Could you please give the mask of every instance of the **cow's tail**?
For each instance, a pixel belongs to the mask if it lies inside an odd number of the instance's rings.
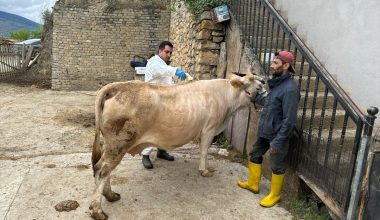
[[[103,110],[104,104],[104,90],[100,90],[96,98],[95,105],[95,136],[92,149],[92,156],[91,161],[92,159],[92,166],[94,175],[95,177],[96,170],[96,166],[95,166],[100,159],[102,155],[102,150],[100,144],[100,120],[101,114]]]

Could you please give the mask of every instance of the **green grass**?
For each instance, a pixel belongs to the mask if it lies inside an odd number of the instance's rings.
[[[311,204],[304,200],[293,198],[289,198],[284,200],[280,203],[285,209],[286,209],[293,215],[294,219],[317,220],[329,220],[330,218],[327,212],[320,211],[319,212],[317,208],[312,206]]]
[[[219,148],[230,150],[232,149],[232,145],[231,144],[226,138],[223,134],[222,132],[221,134],[217,135],[216,138],[216,143]]]

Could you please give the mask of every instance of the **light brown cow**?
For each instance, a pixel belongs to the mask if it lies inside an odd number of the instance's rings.
[[[110,179],[110,173],[120,162],[126,153],[133,155],[140,153],[145,146],[155,146],[169,150],[183,145],[195,139],[199,138],[201,156],[199,166],[199,170],[202,176],[212,176],[212,170],[207,165],[207,152],[214,136],[223,131],[228,120],[238,109],[249,105],[250,99],[247,95],[255,90],[259,84],[254,75],[249,74],[242,77],[232,74],[230,79],[203,80],[181,85],[168,85],[150,84],[136,81],[112,83],[105,86],[98,92],[95,105],[96,131],[92,155],[92,162],[96,186],[92,202],[90,206],[92,217],[96,219],[107,219],[107,215],[103,211],[101,207],[102,194],[111,202],[119,200],[121,196],[111,190]],[[105,140],[102,148],[99,143],[100,130]]]

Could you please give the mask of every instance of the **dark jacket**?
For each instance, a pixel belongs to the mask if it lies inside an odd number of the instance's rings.
[[[300,98],[300,93],[298,87],[292,79],[289,73],[288,74],[268,80],[268,84],[270,91],[267,96],[257,93],[252,96],[251,101],[260,105],[263,105],[263,109],[261,113],[258,131],[258,136],[270,140],[270,147],[279,151],[289,137],[296,123],[298,105]]]

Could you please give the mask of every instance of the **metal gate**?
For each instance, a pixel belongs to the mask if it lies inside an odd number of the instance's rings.
[[[297,171],[302,179],[316,192],[324,195],[324,203],[338,216],[343,218],[351,212],[350,207],[357,204],[357,194],[352,194],[353,191],[358,191],[361,176],[354,175],[356,166],[357,172],[361,171],[363,163],[357,159],[365,160],[359,150],[360,146],[364,154],[368,151],[368,142],[362,141],[363,129],[367,131],[364,135],[370,136],[374,122],[374,116],[377,112],[376,108],[371,108],[367,117],[363,114],[330,74],[317,59],[267,0],[236,0],[231,2],[231,11],[241,30],[246,44],[250,46],[260,63],[263,71],[269,78],[270,62],[275,52],[282,50],[292,51],[296,59],[294,79],[298,84],[301,94],[301,100],[299,106],[297,126],[302,135],[297,144],[290,153],[290,163]]]
[[[8,78],[12,77],[16,74],[22,72],[34,62],[38,57],[40,53],[40,47],[31,45],[29,46],[24,45],[6,44],[0,45],[0,79]]]

